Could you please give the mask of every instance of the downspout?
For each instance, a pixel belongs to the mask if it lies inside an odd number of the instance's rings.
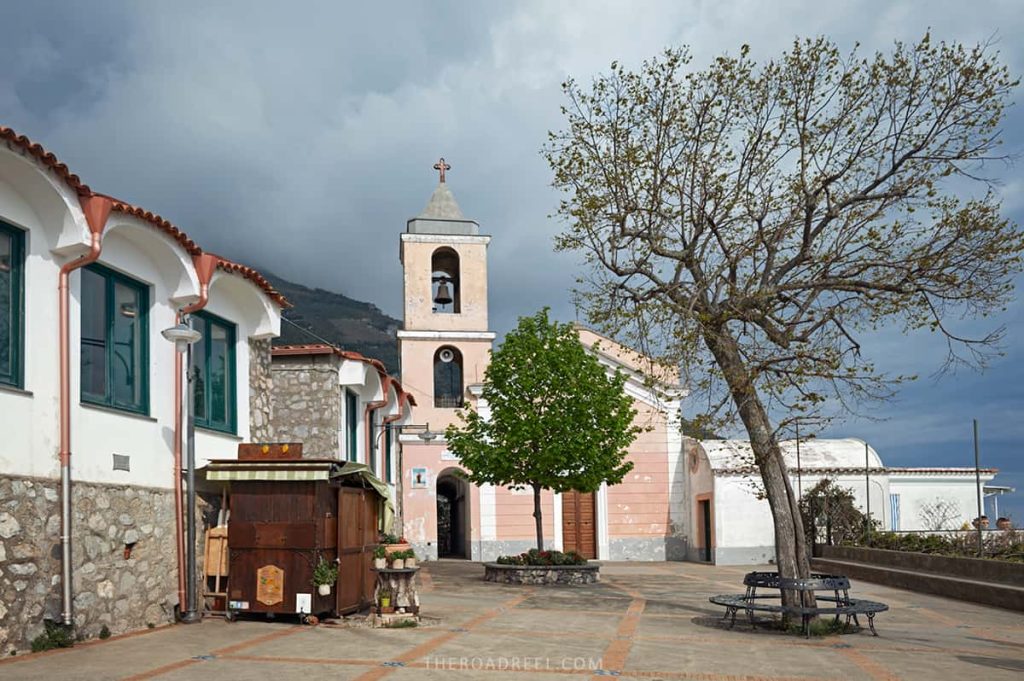
[[[174,356],[174,472],[175,523],[176,535],[179,611],[184,611],[186,600],[186,586],[184,512],[182,493],[182,435],[181,431],[183,386],[182,377],[183,360],[182,353],[175,351]],[[186,316],[205,307],[208,301],[209,284],[216,269],[218,257],[207,254],[193,255],[193,261],[200,287],[199,297],[196,302],[183,308],[176,313],[176,324],[182,322]]]
[[[64,264],[59,271],[58,293],[59,376],[59,456],[61,471],[61,534],[60,538],[62,567],[62,621],[67,626],[73,626],[71,514],[71,464],[70,371],[69,303],[69,285],[70,273],[99,259],[102,247],[102,234],[114,202],[109,197],[91,194],[79,196],[79,202],[87,223],[90,234],[90,247],[87,253],[76,259]]]

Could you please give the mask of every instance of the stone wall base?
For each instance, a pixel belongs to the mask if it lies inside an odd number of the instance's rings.
[[[74,482],[72,497],[73,585],[75,634],[83,638],[95,638],[105,624],[113,635],[174,621],[177,585],[173,490]],[[28,650],[32,639],[43,631],[43,619],[61,620],[61,570],[59,480],[17,477],[0,478],[0,655],[9,655],[11,650]]]
[[[505,565],[494,563],[484,563],[485,573],[484,580],[489,582],[541,585],[581,585],[599,582],[599,565],[593,564],[574,566],[527,566]]]

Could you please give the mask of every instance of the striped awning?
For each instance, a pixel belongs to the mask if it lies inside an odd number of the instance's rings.
[[[338,464],[331,462],[306,462],[297,460],[285,462],[275,462],[269,466],[267,462],[237,461],[214,461],[202,469],[207,481],[326,481],[337,474]]]

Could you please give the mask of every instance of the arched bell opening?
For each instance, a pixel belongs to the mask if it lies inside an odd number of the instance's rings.
[[[461,288],[460,275],[459,256],[452,248],[442,247],[433,252],[432,259],[432,291],[433,313],[460,313],[461,309],[460,300]]]

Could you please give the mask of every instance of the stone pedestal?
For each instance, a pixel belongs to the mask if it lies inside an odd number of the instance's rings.
[[[373,568],[377,576],[374,594],[374,611],[377,615],[388,614],[380,612],[379,596],[382,589],[388,589],[392,594],[392,604],[395,613],[418,615],[419,611],[419,601],[416,578],[419,567],[397,569],[385,568],[381,569]]]

